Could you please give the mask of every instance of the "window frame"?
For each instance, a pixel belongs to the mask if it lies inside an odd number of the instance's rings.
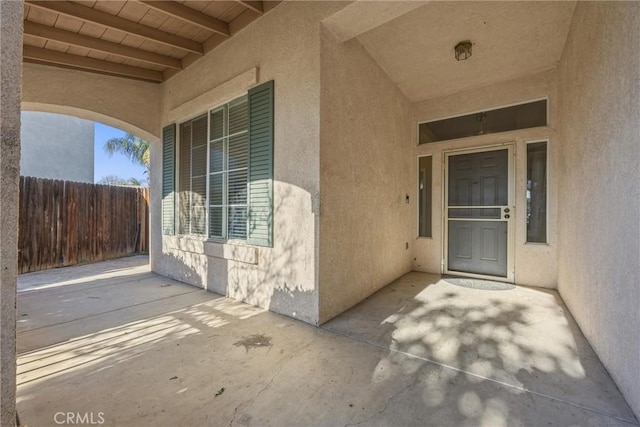
[[[550,158],[550,138],[539,138],[537,139],[525,140],[524,167],[525,171],[524,182],[524,197],[523,208],[524,233],[525,245],[537,245],[550,246],[549,219],[549,210],[551,169]],[[529,144],[542,143],[546,143],[546,153],[545,157],[546,167],[546,181],[545,202],[546,206],[545,213],[545,242],[536,242],[528,241],[527,207],[527,194],[528,172],[528,150]]]
[[[178,236],[218,243],[248,243],[248,229],[245,238],[228,238],[227,210],[231,205],[227,203],[222,205],[223,215],[222,221],[223,237],[210,236],[210,213],[211,205],[210,200],[211,152],[211,113],[218,110],[223,109],[225,113],[223,136],[215,140],[216,142],[222,140],[223,144],[224,162],[223,169],[220,173],[223,177],[223,202],[228,201],[228,155],[228,145],[230,137],[243,134],[247,134],[247,164],[245,168],[247,175],[247,199],[244,205],[248,215],[249,208],[248,189],[249,159],[249,117],[247,117],[247,129],[242,132],[238,132],[232,135],[226,134],[228,130],[228,110],[231,103],[244,98],[246,103],[249,104],[248,91],[226,101],[209,108],[204,112],[199,112],[176,122],[176,161],[176,176],[175,183],[178,195],[180,191],[180,151],[183,143],[181,128],[185,123],[197,120],[206,115],[207,120],[206,143],[206,177],[205,226],[204,233],[192,233],[192,219],[189,220],[189,233],[180,233],[180,197],[176,197],[175,206],[174,226]],[[192,201],[193,195],[191,190],[193,178],[193,167],[191,166],[190,174],[189,201],[190,219],[193,206]],[[190,164],[193,165],[193,159],[189,158]],[[190,147],[191,154],[194,147]],[[235,171],[243,168],[236,168]]]
[[[206,219],[207,223],[206,232],[206,236],[209,240],[216,241],[237,241],[246,242],[248,239],[248,225],[245,229],[245,238],[229,237],[229,208],[236,207],[245,208],[245,220],[247,220],[249,205],[248,195],[249,171],[249,137],[248,94],[244,94],[214,108],[208,110],[207,163],[207,212]],[[222,204],[213,206],[222,208],[222,236],[212,236],[210,228],[210,211],[212,207],[210,189],[210,177],[215,174],[222,175]],[[231,169],[229,165],[229,145],[231,138],[242,135],[246,135],[247,153],[246,166],[242,168],[237,168]],[[245,204],[231,204],[229,201],[229,176],[231,172],[241,171],[243,168],[247,176],[247,181],[245,185]],[[243,98],[247,106],[247,126],[245,130],[231,134],[229,127],[229,111],[231,104]],[[217,172],[211,172],[211,147],[212,143],[222,141],[223,163],[222,170]],[[212,140],[211,135],[211,114],[219,110],[223,111],[223,129],[222,136]]]
[[[416,233],[417,239],[426,239],[433,240],[433,217],[434,219],[433,200],[434,202],[433,192],[434,160],[434,154],[421,154],[417,156],[417,160],[416,189],[417,198],[416,209]],[[430,203],[431,213],[430,217],[431,221],[431,236],[421,236],[420,233],[420,166],[420,159],[426,157],[431,157],[431,199]]]
[[[478,137],[480,135],[473,135],[459,138],[436,141],[420,144],[420,125],[427,123],[435,122],[464,116],[486,112],[490,112],[496,110],[518,106],[541,101],[546,101],[546,125],[537,127],[520,129],[515,129],[503,132],[491,133],[487,133],[483,135],[498,135],[502,133],[524,131],[539,128],[545,128],[550,126],[550,96],[544,96],[511,103],[503,104],[482,109],[473,110],[425,120],[419,121],[416,124],[416,138],[415,142],[417,147],[426,146],[433,144],[441,144],[459,140]]]

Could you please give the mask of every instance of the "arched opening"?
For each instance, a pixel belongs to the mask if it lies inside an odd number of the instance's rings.
[[[159,140],[159,136],[152,133],[142,127],[136,125],[123,120],[94,111],[68,106],[45,103],[31,102],[22,102],[21,106],[22,111],[44,112],[62,114],[101,123],[113,127],[120,129],[124,131],[138,136],[152,143]]]
[[[139,254],[149,255],[149,144],[158,138],[129,123],[94,112],[69,107],[46,104],[23,103],[23,109],[21,178],[20,183],[19,272],[24,273]],[[146,149],[145,163],[135,164],[136,155],[126,156],[116,149],[111,157],[104,149],[106,140],[128,141],[129,134],[136,143],[144,141]]]

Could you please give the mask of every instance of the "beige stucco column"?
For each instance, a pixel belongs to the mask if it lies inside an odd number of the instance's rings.
[[[16,293],[17,273],[18,201],[20,158],[20,103],[22,56],[23,10],[23,1],[0,1],[0,84],[0,427],[15,426],[16,374]]]

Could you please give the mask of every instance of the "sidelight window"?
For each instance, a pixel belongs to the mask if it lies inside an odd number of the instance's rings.
[[[526,206],[527,242],[542,243],[547,243],[547,141],[537,142],[527,144],[527,173]]]

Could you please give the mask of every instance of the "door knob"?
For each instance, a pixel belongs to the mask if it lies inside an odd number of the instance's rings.
[[[509,208],[505,208],[504,211],[505,213],[509,213],[510,211],[510,209]]]
[[[509,219],[510,217],[510,215],[509,214],[505,214],[504,217],[505,219]]]

